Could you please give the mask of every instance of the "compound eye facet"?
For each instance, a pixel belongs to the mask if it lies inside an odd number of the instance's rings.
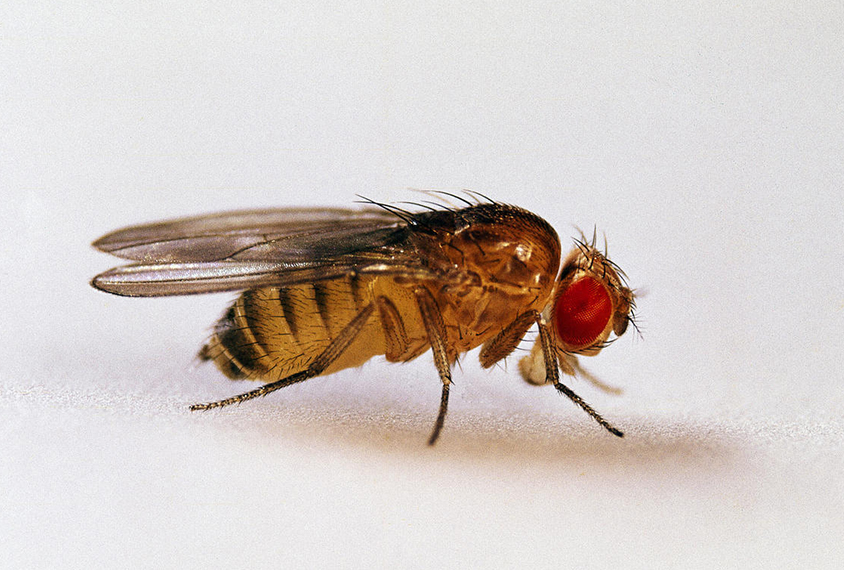
[[[589,348],[602,336],[613,313],[613,303],[605,286],[598,280],[588,275],[577,279],[558,295],[554,309],[554,316],[558,336],[566,350],[575,351]]]

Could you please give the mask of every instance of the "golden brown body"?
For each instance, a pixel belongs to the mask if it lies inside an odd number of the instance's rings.
[[[417,244],[433,274],[429,276],[358,276],[354,274],[331,280],[280,288],[255,289],[243,293],[221,320],[208,344],[200,352],[201,358],[211,360],[229,377],[276,381],[307,369],[354,317],[370,304],[376,308],[349,347],[321,373],[325,374],[360,365],[375,356],[384,355],[389,362],[407,362],[431,347],[417,299],[418,291],[423,288],[433,297],[445,327],[449,363],[459,355],[479,346],[501,333],[502,324],[508,324],[527,311],[541,311],[549,301],[560,258],[559,240],[551,227],[534,215],[518,208],[485,205],[463,215],[468,220],[456,230],[446,227]]]
[[[480,363],[487,368],[512,353],[532,325],[539,333],[532,352],[519,363],[524,378],[534,383],[551,383],[614,435],[623,435],[559,380],[559,369],[572,376],[579,371],[575,354],[597,355],[612,334],[622,335],[632,320],[633,294],[623,282],[621,271],[591,244],[581,240],[561,264],[561,246],[555,230],[541,218],[520,208],[490,201],[458,209],[445,208],[413,213],[383,203],[360,211],[336,209],[288,209],[229,212],[132,227],[104,236],[94,244],[96,248],[137,262],[99,274],[92,283],[96,288],[122,296],[153,296],[192,294],[219,291],[242,291],[240,296],[219,322],[199,358],[213,361],[227,377],[265,381],[264,386],[224,400],[191,406],[193,410],[209,409],[250,400],[307,379],[360,365],[378,354],[393,362],[406,362],[431,349],[442,387],[442,399],[430,443],[437,440],[447,411],[452,366],[459,355],[482,345]]]

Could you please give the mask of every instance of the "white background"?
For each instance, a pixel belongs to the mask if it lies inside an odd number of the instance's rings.
[[[844,218],[844,9],[840,2],[644,3],[437,3],[355,2],[314,9],[310,2],[32,3],[10,1],[0,6],[0,300],[0,566],[11,568],[220,567],[840,568],[844,563],[844,375],[842,369]],[[509,365],[485,373],[470,353],[457,372],[446,429],[436,448],[425,447],[441,389],[429,354],[406,366],[374,360],[361,369],[317,379],[234,409],[192,415],[186,406],[247,390],[191,359],[232,295],[143,300],[111,297],[88,287],[91,276],[119,262],[89,248],[92,239],[123,225],[224,209],[288,205],[349,205],[358,193],[383,201],[419,200],[409,188],[473,190],[526,207],[551,221],[567,243],[578,227],[606,232],[611,255],[638,289],[641,338],[628,334],[586,365],[625,392],[615,397],[576,379],[573,388],[628,434],[622,441],[610,436],[550,387],[530,387]]]

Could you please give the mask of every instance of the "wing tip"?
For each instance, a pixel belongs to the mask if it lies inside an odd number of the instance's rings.
[[[89,281],[90,286],[99,291],[110,294],[123,297],[137,297],[142,295],[133,294],[124,290],[120,286],[121,284],[109,279],[109,277],[112,272],[110,271],[99,274]]]
[[[104,252],[108,252],[106,245],[106,238],[108,238],[108,234],[97,239],[90,244],[96,250]]]

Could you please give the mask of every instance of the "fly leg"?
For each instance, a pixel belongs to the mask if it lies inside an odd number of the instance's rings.
[[[447,333],[441,314],[435,300],[430,292],[422,286],[415,292],[420,311],[432,349],[434,361],[443,385],[440,405],[438,414],[433,431],[428,441],[428,445],[433,445],[437,440],[443,427],[447,409],[451,378],[450,365],[448,356]]]
[[[485,343],[479,355],[479,359],[483,368],[489,368],[502,359],[510,355],[515,349],[521,341],[528,330],[534,323],[538,317],[538,313],[535,311],[528,311],[520,315],[511,323],[492,339]]]
[[[600,379],[585,368],[581,366],[577,358],[573,355],[566,354],[565,359],[569,368],[571,369],[572,373],[571,375],[580,377],[586,380],[592,384],[597,388],[609,394],[619,395],[623,393],[623,389],[619,387],[608,384]]]
[[[623,437],[623,433],[607,421],[579,396],[569,388],[560,382],[556,350],[554,346],[548,326],[543,321],[537,312],[536,320],[539,330],[546,371],[546,381],[552,383],[557,390],[566,396],[581,408],[610,433],[619,437]]]
[[[193,411],[211,409],[239,403],[263,396],[296,383],[318,376],[348,348],[366,324],[375,309],[374,304],[370,303],[354,317],[322,353],[313,360],[307,369],[277,381],[266,384],[254,390],[226,399],[214,402],[202,404],[196,404],[189,407]]]

